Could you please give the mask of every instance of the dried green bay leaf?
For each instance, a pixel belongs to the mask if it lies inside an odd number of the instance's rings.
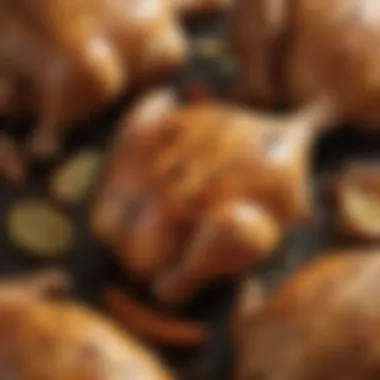
[[[7,232],[13,244],[33,255],[35,258],[53,258],[66,252],[72,247],[74,239],[74,231],[70,220],[67,216],[50,204],[42,200],[34,199],[25,199],[16,203],[11,207],[7,216]]]
[[[96,180],[103,161],[103,154],[96,150],[87,149],[79,152],[68,158],[61,166],[57,168],[51,180],[50,187],[52,195],[54,198],[64,203],[71,204],[75,204],[84,200],[89,193]]]

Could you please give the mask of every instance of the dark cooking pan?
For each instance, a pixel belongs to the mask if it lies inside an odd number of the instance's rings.
[[[331,172],[337,170],[353,159],[380,161],[380,137],[361,134],[346,128],[337,131],[319,141],[316,151],[313,184],[315,196],[316,223],[312,226],[297,228],[271,260],[252,274],[263,281],[269,287],[274,287],[296,268],[326,247],[339,244],[332,228],[329,201],[324,188],[325,181]],[[189,316],[210,322],[214,333],[212,342],[208,346],[194,352],[163,352],[170,362],[179,372],[182,379],[203,380],[214,380],[228,379],[233,358],[228,337],[228,319],[234,292],[234,284],[228,283],[206,291],[191,304],[186,312]],[[74,284],[74,296],[98,307],[102,306],[99,295],[103,284],[109,282],[118,282],[130,292],[144,296],[143,291],[134,287],[119,270],[109,254],[92,239],[88,231],[86,222],[88,207],[91,201],[90,197],[85,204],[67,210],[76,228],[76,245],[64,258],[57,262],[42,264],[46,266],[61,266],[73,276]],[[46,197],[46,180],[56,163],[34,166],[31,178],[26,187],[19,189],[2,182],[0,188],[0,275],[21,273],[41,268],[41,263],[33,261],[13,247],[6,234],[5,221],[7,210],[13,203],[27,195]],[[134,99],[124,100],[110,109],[100,118],[89,123],[88,127],[75,130],[67,137],[64,154],[57,160],[62,160],[68,154],[84,147],[97,146],[104,148],[106,143],[127,103],[133,102]],[[174,82],[179,89],[185,84],[194,80],[201,80],[211,84],[218,88],[226,86],[231,79],[224,76],[216,69],[215,62],[206,61],[200,57],[195,56]],[[226,19],[221,18],[212,20],[208,19],[189,27],[193,36],[208,34],[224,35]],[[3,120],[0,124],[1,129],[8,130],[22,139],[27,127],[24,123]]]

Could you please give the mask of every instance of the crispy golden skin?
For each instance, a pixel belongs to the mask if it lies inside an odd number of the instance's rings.
[[[380,121],[380,52],[378,48],[380,44],[380,8],[378,0],[243,0],[238,0],[235,15],[234,39],[240,68],[240,85],[245,97],[251,100],[268,104],[278,101],[286,101],[295,104],[306,103],[317,96],[327,96],[336,108],[342,121],[354,123],[360,126],[378,128]]]
[[[115,0],[40,0],[31,2],[27,0],[1,1],[0,7],[0,115],[8,114],[33,113],[37,120],[35,135],[31,143],[31,150],[34,155],[43,156],[53,153],[58,149],[61,135],[70,124],[83,120],[121,93],[159,78],[181,66],[187,58],[188,45],[179,21],[182,14],[215,11],[225,6],[223,0]]]
[[[153,282],[153,289],[160,300],[173,304],[179,304],[188,300],[205,284],[243,272],[261,261],[276,247],[284,232],[296,223],[309,217],[312,211],[309,202],[309,169],[310,153],[320,123],[324,118],[317,107],[284,118],[261,115],[218,104],[176,105],[170,91],[158,90],[145,97],[122,123],[109,152],[109,161],[104,173],[91,215],[93,231],[113,249],[126,269],[137,279]]]
[[[120,329],[110,321],[83,306],[67,301],[47,299],[41,292],[45,291],[40,287],[52,286],[45,282],[37,287],[28,281],[24,283],[0,284],[0,377],[4,379],[13,378],[19,380],[130,380],[144,379],[151,380],[173,380],[172,376],[152,353],[136,340]]]
[[[240,314],[235,318],[237,372],[235,380],[334,380],[338,379],[353,380],[374,380],[380,377],[380,353],[379,346],[380,324],[380,250],[373,251],[336,252],[330,257],[320,259],[316,262],[308,265],[290,279],[262,304],[261,308],[248,306],[254,301],[254,297],[242,297],[244,304],[239,305]]]

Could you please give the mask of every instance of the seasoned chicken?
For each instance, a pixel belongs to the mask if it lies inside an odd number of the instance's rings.
[[[380,4],[378,0],[237,0],[235,16],[234,40],[239,63],[240,78],[239,85],[244,97],[255,102],[270,104],[278,102],[287,102],[291,104],[304,104],[318,97],[326,97],[335,108],[340,120],[369,128],[378,128],[380,124],[380,30]]]
[[[121,124],[109,152],[109,158],[92,211],[91,220],[94,233],[114,251],[122,264],[135,279],[151,282],[153,290],[160,301],[172,304],[180,304],[190,299],[202,286],[215,280],[245,272],[268,256],[277,245],[283,233],[295,224],[311,216],[309,185],[309,164],[314,141],[327,115],[320,113],[320,104],[286,117],[262,115],[236,108],[214,103],[178,106],[170,91],[157,90],[143,99]]]
[[[290,278],[271,296],[266,299],[245,286],[234,317],[234,326],[237,368],[234,379],[241,380],[371,380],[380,379],[380,301],[380,250],[370,251],[335,252],[308,265]]]
[[[47,278],[37,277],[19,282],[0,284],[0,379],[35,380],[135,380],[139,379],[154,380],[168,380],[174,378],[154,354],[110,321],[87,308],[69,301],[53,300],[45,294],[56,283],[56,277]]]
[[[184,63],[188,52],[187,42],[179,21],[181,14],[214,11],[224,6],[226,2],[221,0],[57,0],[41,0],[35,1],[21,0],[9,1],[0,1],[0,115],[33,114],[37,119],[35,133],[31,141],[30,149],[34,156],[47,156],[57,151],[63,132],[69,125],[84,120],[114,98],[132,87],[141,86],[174,70]]]

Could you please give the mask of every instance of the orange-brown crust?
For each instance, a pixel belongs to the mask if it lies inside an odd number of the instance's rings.
[[[58,149],[61,135],[68,126],[84,119],[121,93],[137,86],[141,86],[178,68],[187,58],[188,46],[184,33],[179,23],[180,9],[173,0],[115,1],[109,2],[105,0],[68,0],[62,1],[40,0],[32,4],[26,0],[14,2],[3,1],[0,6],[0,23],[3,31],[0,35],[0,114],[8,114],[33,113],[37,120],[36,132],[31,144],[32,151],[36,154],[49,154]]]
[[[319,380],[348,379],[353,380],[377,378],[380,372],[380,359],[378,347],[378,337],[380,333],[380,305],[378,301],[380,294],[380,251],[375,250],[359,252],[334,252],[301,270],[290,279],[271,297],[264,304],[261,311],[251,320],[249,328],[246,322],[239,336],[243,337],[237,349],[237,367],[235,380],[276,380],[280,375],[283,380]],[[249,321],[248,316],[241,315],[241,321]]]
[[[95,234],[114,250],[123,265],[135,279],[150,281],[159,300],[171,304],[181,304],[194,296],[203,284],[244,272],[265,258],[275,247],[285,231],[299,221],[307,219],[311,211],[309,200],[309,154],[320,123],[325,119],[318,107],[284,118],[253,114],[240,109],[221,105],[216,102],[182,107],[168,100],[168,91],[158,91],[143,99],[122,123],[109,152],[110,160],[105,170],[92,212],[92,224]]]
[[[379,52],[377,48],[380,43],[380,10],[377,0],[358,0],[352,1],[330,0],[238,0],[237,4],[235,32],[236,49],[240,64],[241,84],[245,96],[257,102],[275,103],[277,100],[300,105],[321,96],[331,97],[342,120],[355,123],[364,127],[378,128],[380,120],[380,89]]]
[[[0,369],[0,377],[5,379],[12,376],[18,379],[75,380],[124,380],[129,379],[170,380],[174,378],[160,361],[152,353],[136,340],[121,330],[109,320],[84,307],[68,301],[58,301],[48,300],[36,294],[32,298],[26,281],[23,289],[15,283],[11,285],[2,285],[0,289],[0,339],[2,358]]]

